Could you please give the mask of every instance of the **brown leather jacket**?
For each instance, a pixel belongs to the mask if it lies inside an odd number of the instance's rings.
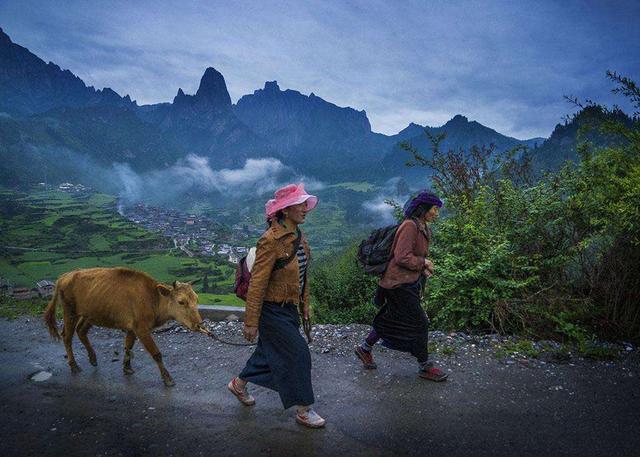
[[[380,286],[387,289],[397,288],[402,284],[412,283],[416,281],[425,270],[425,259],[429,254],[429,248],[430,230],[426,225],[419,221],[411,219],[405,219],[397,230],[392,247],[392,257],[383,276],[379,282]]]
[[[290,303],[300,305],[300,288],[298,263],[293,245],[297,235],[294,229],[286,227],[275,221],[265,232],[258,241],[256,251],[256,258],[251,273],[251,278],[246,300],[245,324],[249,326],[258,326],[263,302],[267,301],[279,303]],[[300,243],[304,248],[307,259],[307,269],[311,259],[311,253],[305,236],[302,234]],[[290,255],[295,257],[283,268],[273,271],[276,260],[288,258]],[[308,306],[309,300],[309,293],[308,278],[305,278],[303,303]]]

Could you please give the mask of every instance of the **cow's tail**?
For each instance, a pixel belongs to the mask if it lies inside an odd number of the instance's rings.
[[[56,288],[54,292],[53,296],[49,304],[45,310],[43,317],[46,325],[52,338],[58,340],[62,339],[58,331],[56,317],[56,307],[60,297],[61,293],[59,290],[59,284],[56,284]]]

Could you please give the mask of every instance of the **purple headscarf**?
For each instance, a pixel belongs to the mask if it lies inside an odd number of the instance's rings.
[[[421,205],[431,205],[439,207],[439,208],[443,206],[443,202],[435,195],[427,191],[420,191],[419,193],[408,200],[405,204],[403,208],[404,217],[409,218],[414,211]]]

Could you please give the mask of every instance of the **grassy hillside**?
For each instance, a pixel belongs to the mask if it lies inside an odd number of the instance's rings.
[[[123,266],[144,271],[161,281],[170,282],[177,280],[185,281],[202,278],[205,272],[215,278],[218,294],[202,294],[201,302],[234,305],[243,305],[231,292],[235,272],[233,266],[212,258],[189,258],[174,248],[170,240],[145,230],[118,215],[113,208],[114,198],[104,194],[73,194],[50,190],[41,190],[28,193],[0,190],[0,276],[17,286],[34,287],[35,282],[44,279],[55,280],[60,274],[77,268]]]

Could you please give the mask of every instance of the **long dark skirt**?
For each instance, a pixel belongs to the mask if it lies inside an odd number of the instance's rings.
[[[247,362],[239,377],[243,380],[277,391],[285,409],[295,405],[310,405],[314,403],[314,395],[311,382],[311,359],[308,345],[300,333],[299,329],[300,323],[298,311],[295,305],[280,306],[266,301],[263,305],[259,325],[259,334],[257,346],[254,352]]]
[[[424,276],[414,283],[404,284],[394,289],[387,289],[379,287],[376,293],[376,300],[383,306],[374,318],[372,326],[376,332],[383,340],[383,344],[389,348],[410,353],[417,358],[420,363],[428,362],[428,318],[420,303],[421,292],[424,284]]]

